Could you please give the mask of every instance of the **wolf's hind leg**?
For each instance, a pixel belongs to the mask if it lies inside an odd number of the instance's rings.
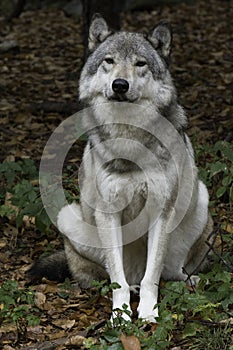
[[[208,214],[207,222],[200,237],[188,248],[177,243],[177,250],[176,247],[176,242],[182,242],[181,236],[178,240],[177,236],[175,242],[174,238],[171,243],[165,266],[162,275],[165,280],[169,280],[186,281],[188,285],[197,286],[200,278],[196,274],[200,272],[209,264],[208,257],[209,246],[205,243],[208,239],[211,244],[213,237],[209,238],[211,234],[213,226],[213,222],[210,214]],[[186,228],[186,232],[188,231]]]
[[[31,281],[38,281],[45,277],[48,279],[60,282],[64,281],[66,277],[71,277],[80,287],[85,288],[90,287],[93,280],[99,280],[108,279],[108,275],[104,268],[85,257],[85,251],[91,249],[95,250],[94,246],[88,247],[82,243],[87,241],[93,245],[93,242],[98,244],[90,234],[88,231],[89,226],[83,223],[80,207],[78,204],[74,203],[73,204],[63,207],[58,216],[58,227],[64,235],[64,243],[65,251],[61,251],[44,258],[40,259],[33,265],[28,274]]]
[[[197,273],[203,270],[208,264],[209,263],[208,258],[209,247],[206,242],[212,243],[214,239],[214,235],[212,234],[211,236],[211,234],[213,230],[213,221],[210,213],[208,213],[208,220],[206,225],[201,236],[193,245],[190,250],[186,260],[184,269],[189,275],[195,273]]]
[[[104,268],[97,264],[89,260],[78,253],[77,253],[67,238],[64,242],[65,246],[65,251],[69,269],[74,280],[81,288],[89,288],[91,285],[93,280],[97,280],[99,281],[104,280],[109,278],[109,276]]]
[[[31,282],[37,282],[41,281],[44,277],[50,280],[58,282],[63,282],[67,277],[71,278],[73,282],[82,288],[87,288],[91,286],[93,280],[101,280],[108,279],[109,277],[106,271],[99,265],[87,259],[76,252],[69,241],[65,238],[64,243],[65,247],[65,251],[59,251],[49,256],[42,258],[35,262],[33,266],[30,269],[27,274]]]

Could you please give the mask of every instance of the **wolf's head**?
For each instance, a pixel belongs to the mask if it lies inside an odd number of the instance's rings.
[[[121,31],[115,33],[110,30],[105,20],[98,15],[93,18],[89,32],[89,46],[90,54],[84,67],[81,75],[80,84],[80,99],[86,101],[90,105],[112,101],[121,101],[141,103],[152,103],[159,108],[168,106],[174,96],[174,89],[168,69],[168,63],[171,47],[172,36],[170,27],[166,22],[162,22],[153,30],[151,34],[146,35],[139,33],[134,33]]]

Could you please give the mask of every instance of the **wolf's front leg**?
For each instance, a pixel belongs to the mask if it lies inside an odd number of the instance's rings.
[[[155,224],[154,222],[149,230],[148,237],[148,245],[147,262],[145,274],[141,282],[140,295],[140,300],[138,308],[138,316],[144,319],[149,322],[156,322],[155,318],[158,317],[158,309],[154,306],[157,304],[158,294],[158,288],[161,274],[166,253],[167,245],[167,235],[165,231],[164,221],[160,217]]]
[[[122,239],[121,218],[120,214],[105,214],[98,211],[95,216],[98,229],[99,236],[104,250],[105,259],[105,263],[106,269],[110,277],[111,282],[117,282],[121,287],[121,288],[113,290],[113,309],[121,309],[124,304],[128,305],[128,309],[131,313],[130,304],[130,289],[125,277],[123,262],[123,246]],[[127,320],[130,320],[130,317],[124,313],[124,314],[121,316]],[[113,312],[113,318],[116,316]]]

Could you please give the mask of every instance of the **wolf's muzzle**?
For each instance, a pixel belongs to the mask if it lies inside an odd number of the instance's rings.
[[[123,94],[127,92],[129,89],[129,84],[127,80],[123,79],[118,78],[120,79],[115,79],[112,84],[112,89],[115,93],[119,94]]]

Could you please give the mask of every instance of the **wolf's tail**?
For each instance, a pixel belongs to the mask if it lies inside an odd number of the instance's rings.
[[[49,256],[39,259],[38,261],[34,263],[27,273],[29,280],[34,283],[41,281],[43,277],[44,277],[52,281],[61,282],[63,282],[67,277],[71,278],[71,274],[69,270],[68,263],[66,258],[65,251],[59,251]]]

